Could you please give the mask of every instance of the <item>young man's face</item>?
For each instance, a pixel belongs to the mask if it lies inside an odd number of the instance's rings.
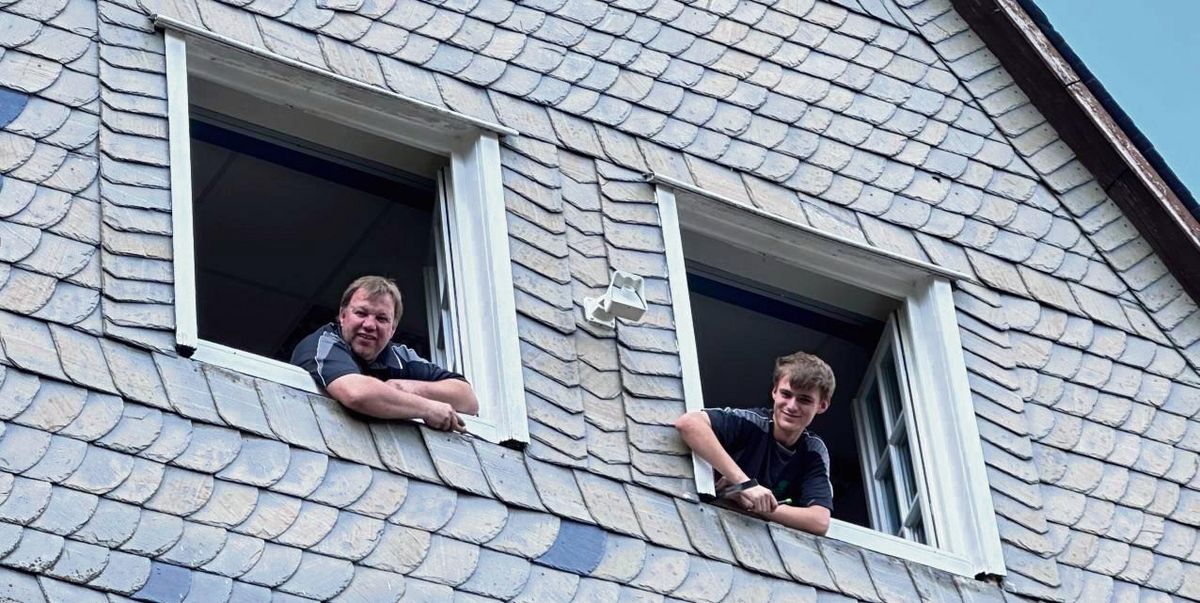
[[[776,440],[788,446],[794,444],[816,415],[825,412],[829,405],[829,399],[822,399],[819,391],[815,386],[800,390],[793,389],[786,377],[781,377],[772,390],[773,405],[774,435]]]
[[[372,362],[389,343],[396,328],[395,304],[389,295],[383,294],[369,298],[362,288],[354,292],[349,302],[339,313],[339,321],[342,338],[348,343],[355,354],[367,362]]]

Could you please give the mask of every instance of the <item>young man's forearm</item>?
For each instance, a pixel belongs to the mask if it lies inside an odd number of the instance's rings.
[[[674,424],[684,441],[692,451],[710,464],[721,475],[734,484],[746,481],[749,477],[737,464],[720,443],[706,414],[702,411],[693,411],[680,416]]]
[[[830,524],[830,511],[825,507],[818,505],[814,505],[807,507],[797,507],[786,505],[780,505],[771,513],[767,514],[766,518],[791,528],[819,535],[826,535]]]

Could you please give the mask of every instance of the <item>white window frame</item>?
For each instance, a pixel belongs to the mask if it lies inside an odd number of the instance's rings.
[[[897,326],[904,351],[902,363],[908,375],[913,400],[934,402],[911,405],[915,441],[909,443],[920,458],[940,460],[914,468],[926,485],[928,522],[925,528],[937,546],[921,544],[834,519],[827,537],[971,578],[979,574],[1007,575],[961,346],[950,282],[957,280],[976,282],[973,277],[911,259],[791,221],[684,182],[652,174],[662,226],[682,371],[686,410],[704,409],[694,326],[680,228],[693,229],[732,245],[769,256],[825,276],[899,301]],[[706,462],[693,455],[698,492],[713,495],[712,469]],[[686,196],[686,204],[677,203],[677,193]]]
[[[202,339],[198,335],[187,78],[188,73],[352,127],[450,158],[442,205],[452,241],[470,241],[471,253],[454,253],[451,258],[456,285],[452,288],[457,332],[472,335],[458,339],[459,370],[469,378],[480,402],[480,416],[465,418],[471,434],[495,442],[529,442],[504,201],[498,136],[517,134],[513,130],[358,82],[160,15],[153,20],[165,32],[175,292],[176,343],[179,350],[197,360],[314,393],[323,394],[307,372],[295,366]]]

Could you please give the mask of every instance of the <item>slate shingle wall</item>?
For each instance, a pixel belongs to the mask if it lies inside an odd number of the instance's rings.
[[[1006,593],[1054,600],[1200,598],[1200,497],[1196,306],[946,1],[622,1],[208,0],[0,0],[0,229],[0,397],[6,405],[0,459],[8,487],[3,587],[29,601],[38,585],[50,599],[85,599],[71,584],[155,600],[210,591],[241,599],[285,594],[320,598],[360,589],[444,600],[453,589],[501,600],[670,596],[685,600],[851,597],[868,601],[930,599],[996,600],[996,589],[694,505],[690,461],[668,425],[684,409],[661,237],[648,170],[682,180],[817,228],[974,275],[983,285],[961,284],[954,295],[1007,564]],[[163,41],[145,15],[161,12],[292,59],[517,129],[503,141],[502,161],[531,438],[526,455],[401,426],[363,425],[327,401],[174,357]],[[605,332],[580,320],[580,300],[600,292],[614,267],[645,275],[651,306],[643,323]],[[553,547],[565,539],[602,542],[603,557],[583,560]],[[312,572],[343,578],[313,584]]]

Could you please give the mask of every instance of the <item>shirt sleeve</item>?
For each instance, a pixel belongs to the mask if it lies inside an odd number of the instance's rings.
[[[816,440],[809,450],[804,451],[806,462],[797,488],[792,494],[793,500],[797,506],[806,506],[819,505],[833,511],[833,495],[831,482],[829,476],[829,457],[827,449],[820,440]]]
[[[361,370],[355,361],[353,352],[338,334],[326,330],[304,339],[294,350],[291,362],[309,372],[317,384],[326,389],[331,383],[342,376],[349,374],[361,374]]]
[[[723,448],[730,453],[743,447],[751,434],[748,430],[754,428],[749,422],[732,409],[728,408],[720,409],[707,409],[703,409],[710,421],[713,431]]]
[[[423,358],[406,346],[394,346],[392,352],[398,355],[402,363],[403,369],[403,378],[422,381],[439,381],[449,379],[454,379],[466,381],[465,377],[459,373],[447,370],[438,365]]]

